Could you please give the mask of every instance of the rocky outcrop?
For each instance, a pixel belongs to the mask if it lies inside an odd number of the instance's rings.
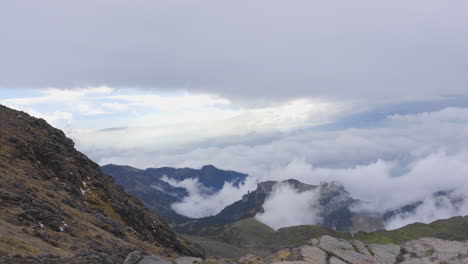
[[[165,222],[145,208],[139,200],[129,195],[107,175],[100,172],[99,166],[74,148],[74,142],[65,136],[63,132],[50,126],[46,121],[32,117],[27,114],[0,106],[0,263],[98,263],[120,263],[131,252],[137,250],[154,253],[167,258],[182,255],[203,256],[202,252],[196,247],[174,233]]]
[[[408,264],[415,263],[468,263],[468,242],[448,241],[435,238],[421,238],[421,239],[410,241],[402,244],[402,254],[401,258],[404,260],[400,263]]]
[[[269,256],[265,257],[261,257],[249,254],[238,259],[235,263],[244,264],[354,264],[395,264],[399,263],[406,264],[457,264],[468,263],[468,242],[449,241],[435,238],[423,238],[407,242],[400,245],[388,244],[366,244],[361,241],[340,239],[329,236],[322,236],[310,240],[308,245],[299,247],[280,250]],[[224,264],[226,260],[211,259],[203,262],[207,264]]]

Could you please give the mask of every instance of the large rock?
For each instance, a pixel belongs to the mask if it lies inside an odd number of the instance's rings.
[[[414,261],[417,259],[426,261],[426,260],[449,263],[463,263],[462,260],[468,258],[468,242],[448,241],[440,239],[434,238],[423,238],[407,242],[402,245],[402,251],[407,254],[404,255],[406,259],[403,263],[419,263]],[[425,263],[423,262],[418,262],[421,263]]]
[[[352,240],[354,241],[350,241],[350,242],[356,250],[360,253],[368,256],[372,256],[372,255],[366,246],[363,242],[356,240]]]
[[[352,244],[346,240],[334,238],[329,236],[322,236],[319,241],[318,247],[330,255],[338,258],[352,264],[369,264],[380,263],[376,259],[369,255],[363,254],[356,250]]]
[[[400,252],[400,247],[396,245],[390,244],[383,245],[379,244],[371,244],[367,245],[368,249],[374,254],[374,258],[376,258],[381,263],[388,264],[392,264],[397,262],[397,257],[399,256]]]
[[[316,247],[310,246],[303,246],[300,250],[300,254],[302,257],[304,261],[315,264],[327,264],[327,254],[322,250]]]

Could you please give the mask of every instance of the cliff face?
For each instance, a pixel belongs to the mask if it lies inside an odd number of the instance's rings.
[[[179,237],[157,216],[145,209],[141,202],[129,195],[108,176],[101,172],[98,165],[76,150],[73,141],[65,137],[63,132],[48,125],[44,120],[34,118],[24,113],[0,106],[0,255],[5,261],[14,254],[31,255],[32,263],[46,257],[49,261],[66,259],[70,262],[86,262],[90,259],[103,263],[113,263],[123,260],[129,252],[139,250],[169,257],[180,255],[200,256],[203,252]]]

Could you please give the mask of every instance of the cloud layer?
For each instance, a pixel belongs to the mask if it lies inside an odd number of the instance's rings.
[[[282,180],[292,178],[311,184],[317,184],[323,181],[337,181],[343,184],[352,197],[367,202],[364,206],[354,209],[382,213],[418,201],[424,201],[423,206],[413,215],[407,215],[388,223],[389,227],[394,228],[411,221],[432,221],[441,216],[449,216],[467,213],[465,204],[448,207],[436,207],[431,198],[435,192],[452,190],[458,193],[468,193],[466,178],[468,174],[468,146],[465,139],[468,132],[468,108],[446,108],[440,111],[407,115],[390,115],[378,126],[366,128],[325,131],[317,130],[299,132],[263,143],[247,145],[243,144],[235,144],[222,147],[201,147],[191,152],[180,154],[155,153],[136,156],[134,164],[158,167],[164,165],[179,167],[197,167],[209,163],[225,169],[230,169],[248,173],[250,177],[242,191],[237,192],[238,200],[246,189],[254,190],[256,182],[267,180]],[[103,162],[130,162],[131,158],[125,156],[108,159]],[[219,203],[213,208],[222,208],[222,200],[205,200],[203,205],[209,208],[211,203]],[[150,157],[146,161],[144,156]]]
[[[205,0],[195,3],[191,1],[139,0],[130,2],[105,0],[99,2],[88,0],[71,3],[55,0],[46,0],[37,3],[7,2],[0,9],[0,31],[3,37],[0,46],[0,71],[2,75],[0,87],[66,88],[107,85],[114,87],[131,87],[169,89],[186,89],[221,94],[229,98],[262,98],[267,97],[279,99],[313,96],[366,100],[390,100],[465,93],[468,80],[466,73],[468,57],[468,19],[465,13],[468,3],[461,0],[449,1],[427,0],[379,2],[368,0],[359,0],[346,3],[336,0],[315,2],[300,0],[293,3],[277,0],[231,1]]]

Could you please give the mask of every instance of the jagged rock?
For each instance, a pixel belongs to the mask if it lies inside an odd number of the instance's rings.
[[[300,249],[300,253],[304,261],[315,264],[326,264],[327,262],[327,254],[322,250],[316,247],[310,246],[304,246]]]
[[[364,264],[368,263],[369,264],[378,263],[375,258],[371,256],[362,254],[355,249],[351,243],[343,239],[339,239],[328,236],[322,236],[319,242],[318,247],[330,255],[334,256],[347,262],[353,264]]]
[[[174,263],[177,264],[193,264],[198,263],[202,261],[202,259],[193,257],[181,257],[173,260]]]
[[[396,245],[388,244],[384,245],[376,244],[370,244],[366,246],[370,249],[369,250],[374,254],[374,257],[382,263],[387,264],[391,264],[396,263],[397,259],[400,253],[400,247]]]

